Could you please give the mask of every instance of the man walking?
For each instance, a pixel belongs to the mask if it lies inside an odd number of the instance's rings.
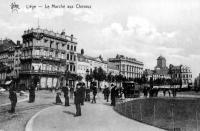
[[[81,88],[82,96],[82,100],[81,105],[84,105],[85,98],[85,94],[86,90],[85,87],[85,83],[81,83],[81,87],[79,88]]]
[[[75,118],[77,116],[81,116],[81,108],[82,96],[82,92],[80,86],[81,88],[81,84],[79,83],[78,82],[76,89],[74,93],[75,97],[75,100],[74,100],[76,108],[76,113]]]
[[[35,101],[35,88],[33,84],[34,83],[32,83],[29,88],[29,103],[31,103]]]
[[[93,95],[92,103],[96,103],[96,100],[97,88],[94,84],[92,87]]]
[[[11,113],[15,113],[15,109],[17,101],[17,95],[15,91],[14,90],[14,86],[12,81],[11,86],[9,90],[9,98],[11,102],[11,109],[7,112]]]
[[[115,102],[116,92],[116,86],[112,85],[111,86],[112,90],[111,88],[111,106],[115,106]]]
[[[110,91],[109,87],[106,87],[105,90],[105,96],[108,103],[109,100]]]
[[[62,90],[64,94],[65,102],[65,106],[70,106],[69,103],[69,98],[68,94],[69,90],[68,88],[68,84],[65,85],[67,86],[63,86]]]

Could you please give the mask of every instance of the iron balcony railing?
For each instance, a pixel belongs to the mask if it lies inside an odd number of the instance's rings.
[[[64,74],[64,71],[56,71],[42,70],[25,70],[21,69],[20,72],[22,74],[44,74],[55,75],[59,75]]]

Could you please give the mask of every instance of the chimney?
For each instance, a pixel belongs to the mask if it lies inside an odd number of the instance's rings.
[[[81,49],[81,55],[84,55],[84,49]]]
[[[73,41],[73,34],[71,34],[71,41]]]
[[[19,46],[20,45],[20,41],[18,39],[17,41],[17,45]]]

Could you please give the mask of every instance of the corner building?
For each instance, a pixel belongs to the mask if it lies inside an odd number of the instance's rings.
[[[58,87],[62,84],[65,84],[65,79],[63,79],[65,71],[70,71],[71,73],[75,73],[76,71],[76,47],[77,45],[76,38],[73,37],[73,35],[68,36],[63,32],[59,34],[52,31],[45,30],[39,28],[33,29],[25,31],[22,37],[23,39],[22,53],[21,62],[21,68],[20,75],[21,81],[19,81],[27,87],[30,85],[31,79],[35,76],[39,76],[40,82],[38,83],[40,88],[47,88]]]
[[[143,62],[139,61],[134,58],[132,58],[126,57],[122,55],[118,55],[114,58],[109,58],[108,60],[109,62],[114,64],[117,68],[119,71],[119,73],[127,78],[141,78],[141,77],[143,73],[143,66],[144,66]]]

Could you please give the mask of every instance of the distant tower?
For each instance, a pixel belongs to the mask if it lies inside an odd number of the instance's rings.
[[[157,64],[156,68],[158,68],[162,69],[166,68],[166,59],[162,56],[160,55],[157,59]]]

